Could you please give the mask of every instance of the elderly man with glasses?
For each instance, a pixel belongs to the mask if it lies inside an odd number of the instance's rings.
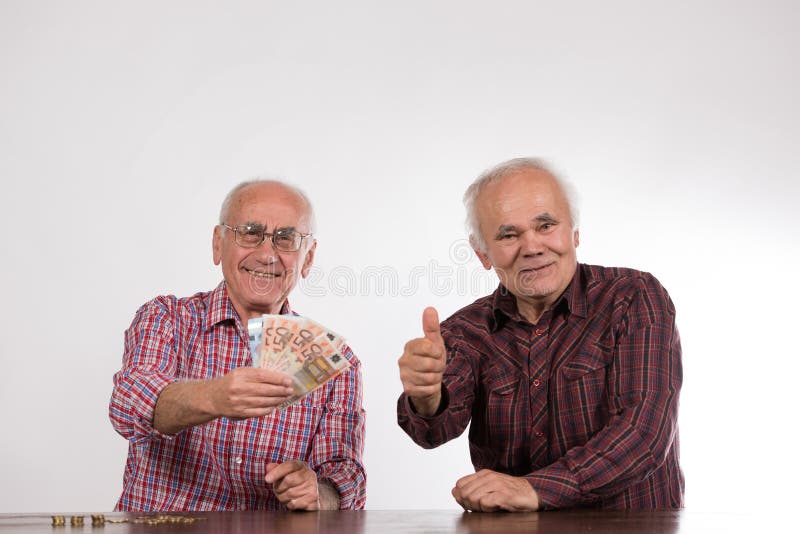
[[[347,346],[344,351],[351,366],[331,381],[285,409],[277,409],[293,392],[291,379],[283,373],[253,367],[248,343],[247,320],[267,314],[293,314],[287,298],[301,276],[308,276],[317,246],[313,236],[314,215],[310,202],[302,192],[281,182],[260,180],[240,184],[226,196],[213,237],[213,262],[221,266],[224,280],[213,290],[185,298],[161,296],[140,307],[126,335],[122,369],[115,376],[109,413],[114,428],[129,441],[129,452],[118,510],[152,511],[276,509],[304,510],[364,508],[366,477],[362,463],[364,426],[360,362]]]

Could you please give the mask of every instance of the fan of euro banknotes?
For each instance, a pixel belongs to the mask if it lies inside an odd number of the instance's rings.
[[[279,371],[287,374],[293,378],[294,394],[281,404],[280,409],[290,405],[326,383],[351,365],[344,354],[345,339],[310,319],[300,316],[266,314],[261,317],[248,320],[248,330],[250,347],[254,367]]]

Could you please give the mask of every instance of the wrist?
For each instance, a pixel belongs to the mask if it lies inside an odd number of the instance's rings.
[[[320,505],[320,509],[325,510],[338,510],[340,507],[340,494],[331,481],[327,479],[318,480],[318,492]]]
[[[426,417],[431,417],[437,413],[441,404],[442,397],[441,391],[435,395],[424,397],[409,397],[412,407],[417,414]]]

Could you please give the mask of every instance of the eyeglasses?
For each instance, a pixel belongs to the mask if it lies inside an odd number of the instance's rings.
[[[244,248],[257,248],[269,237],[274,248],[279,251],[286,252],[295,252],[299,250],[303,239],[311,236],[312,234],[303,234],[293,229],[279,229],[273,233],[266,232],[261,225],[241,225],[233,227],[223,223],[219,225],[229,230],[233,231],[235,242],[240,246]]]

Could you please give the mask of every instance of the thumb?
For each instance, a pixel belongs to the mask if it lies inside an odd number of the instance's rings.
[[[440,325],[437,310],[432,307],[428,307],[423,311],[422,324],[425,338],[435,343],[443,343],[443,341],[440,330]]]

